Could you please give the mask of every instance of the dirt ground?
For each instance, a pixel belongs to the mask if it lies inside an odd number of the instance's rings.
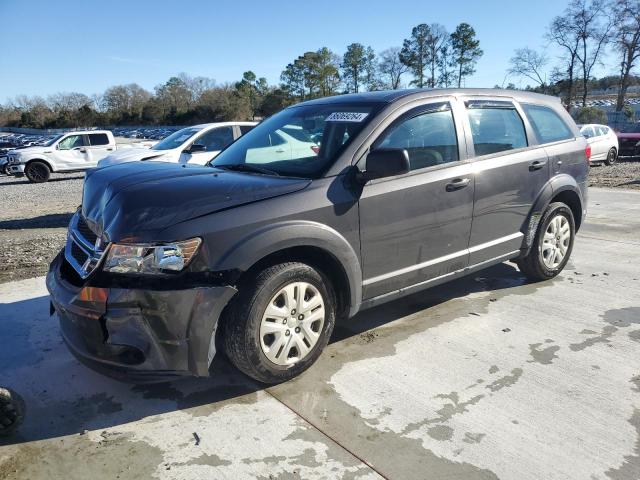
[[[0,175],[0,256],[0,283],[34,277],[45,274],[52,259],[63,246],[66,238],[66,229],[71,216],[81,202],[83,174],[58,175],[54,174],[49,182],[42,184],[32,184],[23,178],[19,179]],[[620,161],[612,166],[593,166],[590,175],[590,186],[599,187],[633,189],[640,190],[640,159],[631,161]]]

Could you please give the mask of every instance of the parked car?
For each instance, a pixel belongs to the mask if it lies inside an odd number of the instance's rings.
[[[602,162],[607,165],[611,165],[616,162],[619,150],[618,139],[615,132],[609,127],[605,125],[593,124],[585,124],[583,125],[578,125],[581,134],[586,138],[588,143],[591,148],[591,154],[590,161],[592,164]]]
[[[263,383],[277,383],[294,377],[314,363],[328,342],[337,319],[509,260],[516,262],[523,274],[536,281],[553,278],[565,268],[586,212],[589,146],[557,98],[526,92],[486,89],[452,89],[375,92],[318,99],[292,106],[266,120],[221,152],[208,166],[137,162],[92,170],[86,174],[82,205],[70,222],[67,245],[51,264],[46,283],[66,344],[78,358],[100,371],[134,380],[163,380],[172,375],[206,375],[220,347],[240,370]],[[320,149],[304,148],[291,157],[275,158],[265,139],[289,130],[307,134],[322,129]]]
[[[38,183],[45,182],[49,179],[52,172],[73,172],[82,171],[96,166],[98,162],[116,149],[116,143],[112,133],[106,130],[90,130],[86,131],[73,131],[56,136],[41,146],[33,146],[9,151],[7,155],[7,172],[12,175],[19,176],[26,175],[29,181]]]
[[[193,126],[184,128],[175,132],[156,144],[150,149],[131,149],[126,151],[122,150],[111,155],[99,162],[98,166],[103,167],[120,163],[145,160],[152,160],[168,162],[187,163],[203,165],[216,156],[219,152],[256,125],[256,122],[220,122]]]
[[[640,157],[640,123],[637,123],[616,132],[619,144],[619,156],[624,157]]]

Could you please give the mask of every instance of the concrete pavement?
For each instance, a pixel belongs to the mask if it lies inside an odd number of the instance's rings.
[[[570,264],[560,277],[548,282],[528,285],[512,264],[500,265],[467,278],[365,312],[337,328],[332,342],[314,367],[298,379],[264,390],[219,360],[212,379],[190,379],[161,386],[131,386],[107,379],[78,364],[62,345],[55,320],[49,317],[43,278],[0,285],[0,382],[21,392],[27,403],[27,420],[19,435],[0,446],[0,478],[38,479],[51,478],[310,478],[585,479],[635,480],[640,474],[640,193],[591,189],[588,221],[578,236]]]

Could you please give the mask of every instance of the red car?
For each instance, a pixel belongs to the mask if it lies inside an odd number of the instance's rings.
[[[619,144],[619,156],[624,157],[635,157],[640,156],[640,124],[635,124],[630,127],[624,128],[620,131],[616,132]]]

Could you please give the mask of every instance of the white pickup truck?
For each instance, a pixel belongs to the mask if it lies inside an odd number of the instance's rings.
[[[105,130],[90,130],[88,131],[74,131],[61,134],[42,146],[35,146],[8,151],[6,170],[8,174],[18,176],[26,175],[29,181],[39,183],[48,181],[51,172],[76,172],[96,167],[99,161],[116,151],[116,143],[112,132]]]

